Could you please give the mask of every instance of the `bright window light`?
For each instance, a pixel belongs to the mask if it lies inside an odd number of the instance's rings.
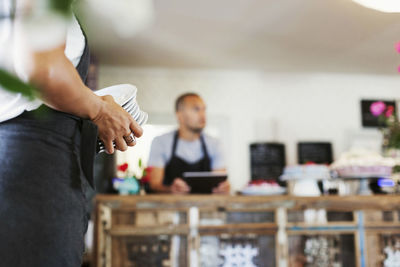
[[[390,13],[395,13],[400,12],[400,1],[398,0],[352,0],[355,2],[365,7],[383,12]]]

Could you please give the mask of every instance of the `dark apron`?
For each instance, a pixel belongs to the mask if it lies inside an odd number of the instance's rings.
[[[174,136],[173,146],[172,151],[171,158],[167,164],[165,168],[165,173],[163,181],[164,185],[171,185],[176,178],[182,178],[183,172],[188,172],[211,171],[211,162],[206,146],[203,136],[201,134],[200,138],[202,149],[204,155],[202,159],[194,163],[189,163],[182,159],[176,155],[176,149],[179,138],[178,130]]]
[[[75,127],[76,132],[74,138],[80,138],[74,142],[81,144],[79,148],[75,147],[74,152],[79,160],[79,163],[81,171],[81,176],[85,178],[92,188],[95,189],[94,182],[94,161],[96,153],[97,137],[97,126],[91,121],[87,119],[83,119],[73,115],[55,110],[44,105],[36,110],[29,112],[25,112],[18,117],[23,118],[44,121],[50,119],[61,121],[70,121],[72,120],[76,122],[76,127],[72,121],[70,127],[70,128]],[[85,37],[85,47],[79,63],[76,67],[76,69],[80,76],[83,82],[86,82],[90,63],[90,52],[85,33],[82,31]]]
[[[66,113],[56,111],[42,104],[38,110],[23,113],[17,117],[4,122],[0,123],[0,254],[1,266],[23,267],[27,266],[34,267],[77,267],[81,265],[84,248],[84,235],[87,229],[88,217],[85,193],[88,183],[93,185],[93,163],[95,154],[97,134],[97,126],[91,122]],[[89,51],[86,43],[84,52],[77,69],[83,81],[87,78],[89,62]]]

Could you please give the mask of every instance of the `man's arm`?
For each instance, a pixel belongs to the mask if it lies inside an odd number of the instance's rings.
[[[230,184],[228,180],[222,182],[215,188],[213,188],[213,193],[216,194],[229,194],[231,189]],[[214,169],[213,172],[220,172],[225,173],[227,172],[226,168],[221,168],[219,169]]]
[[[153,167],[151,172],[150,175],[150,181],[149,181],[151,189],[156,192],[159,193],[170,193],[171,191],[169,186],[165,186],[163,183],[164,175],[164,168],[161,168]]]
[[[123,151],[127,149],[127,145],[123,137],[128,135],[133,131],[138,138],[142,135],[142,129],[123,108],[116,104],[111,96],[100,97],[94,94],[89,88],[85,86],[76,70],[72,64],[64,54],[65,44],[47,50],[39,51],[35,51],[29,44],[24,37],[24,27],[20,25],[17,29],[17,36],[16,40],[15,51],[19,56],[15,58],[15,65],[23,79],[27,80],[38,88],[39,92],[39,96],[46,104],[54,109],[92,120],[98,126],[99,132],[99,137],[104,143],[108,153],[114,153],[113,143],[114,139],[116,143],[116,148]]]

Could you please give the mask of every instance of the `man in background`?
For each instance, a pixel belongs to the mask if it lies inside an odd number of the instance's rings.
[[[179,129],[155,138],[152,144],[148,165],[153,167],[150,176],[150,186],[152,191],[160,193],[186,194],[190,192],[190,188],[182,178],[183,172],[201,172],[212,171],[225,172],[226,168],[221,146],[218,140],[203,133],[206,123],[206,106],[200,95],[193,93],[186,93],[177,98],[175,105],[176,116],[179,124]],[[230,183],[226,181],[219,184],[219,186],[213,189],[213,193],[226,194],[230,192]]]

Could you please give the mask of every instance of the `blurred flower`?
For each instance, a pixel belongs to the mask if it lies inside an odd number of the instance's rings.
[[[312,161],[308,161],[304,164],[307,165],[316,165],[316,163]]]
[[[370,109],[371,113],[378,118],[380,125],[381,130],[383,134],[383,140],[382,145],[385,153],[389,153],[387,152],[391,149],[400,149],[400,123],[395,115],[395,106],[391,105],[386,106],[386,104],[381,101],[378,101],[371,104]]]
[[[125,172],[128,168],[129,167],[128,163],[123,163],[125,164],[118,165],[117,170],[118,168],[118,172],[119,171]]]
[[[385,112],[385,117],[389,118],[390,117],[392,116],[394,111],[394,107],[392,106],[388,106],[386,111]]]
[[[400,53],[400,41],[396,43],[395,48],[398,53]]]
[[[154,167],[148,167],[144,169],[142,178],[140,179],[140,183],[143,184],[149,183],[150,179],[150,175],[153,168]]]
[[[377,101],[377,102],[372,103],[370,107],[370,110],[373,115],[374,116],[378,117],[379,116],[384,112],[386,108],[386,104],[385,103],[381,101]]]

